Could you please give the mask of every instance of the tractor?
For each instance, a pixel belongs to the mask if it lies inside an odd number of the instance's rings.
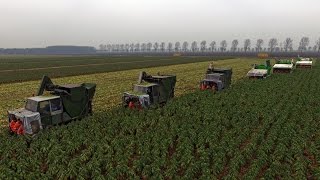
[[[56,125],[69,122],[76,119],[80,119],[89,115],[92,115],[92,105],[93,97],[95,93],[96,84],[92,83],[75,84],[59,85],[54,85],[49,77],[43,76],[41,83],[36,96],[28,97],[24,108],[19,109],[8,112],[9,133],[14,134],[34,135],[42,129],[49,128]]]
[[[232,71],[232,69],[230,68],[215,68],[211,67],[207,69],[204,79],[200,81],[200,90],[212,90],[213,92],[220,91],[229,87],[231,83]]]
[[[271,67],[270,60],[267,60],[265,64],[259,64],[261,65],[253,64],[253,65],[252,69],[247,73],[247,76],[251,79],[264,79],[271,75]]]
[[[273,67],[273,73],[291,73],[293,71],[294,65],[293,60],[283,59],[278,59],[280,60],[276,60],[276,62],[274,66]]]
[[[312,68],[313,60],[312,58],[301,58],[299,56],[296,62],[296,68],[305,68],[309,69],[307,68],[311,69]]]
[[[141,109],[148,108],[153,105],[162,105],[166,103],[170,99],[174,97],[174,90],[176,82],[176,75],[160,75],[159,73],[155,76],[149,75],[145,72],[141,72],[138,79],[138,83],[134,85],[132,91],[124,92],[122,99],[123,106],[132,109]]]

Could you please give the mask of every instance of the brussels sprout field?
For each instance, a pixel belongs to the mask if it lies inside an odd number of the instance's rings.
[[[28,140],[23,137],[10,136],[6,133],[0,133],[0,179],[16,178],[35,179],[51,178],[56,179],[90,179],[94,178],[101,179],[105,178],[124,179],[191,179],[195,178],[212,179],[303,179],[320,178],[320,80],[320,66],[316,65],[312,70],[298,69],[291,74],[277,74],[263,80],[240,79],[228,89],[216,94],[204,91],[190,92],[172,100],[165,107],[141,111],[131,111],[119,107],[108,110],[100,110],[93,116],[80,121],[71,122],[67,125],[54,127],[43,131],[33,140]]]

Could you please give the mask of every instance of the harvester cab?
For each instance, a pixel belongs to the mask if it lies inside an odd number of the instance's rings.
[[[174,97],[174,90],[176,82],[176,76],[174,75],[161,75],[153,76],[149,75],[145,72],[141,72],[139,76],[138,83],[134,85],[133,90],[128,92],[125,92],[123,95],[122,100],[124,107],[129,107],[130,109],[139,108],[137,109],[147,108],[151,105],[158,104],[164,104],[170,99]]]
[[[280,60],[281,59],[277,60],[276,61],[276,62],[274,66],[273,67],[273,73],[290,73],[292,72],[294,67],[293,60],[284,59]]]
[[[90,83],[85,83],[78,85],[54,85],[49,77],[44,76],[38,91],[37,96],[27,98],[27,100],[24,108],[19,109],[11,111],[8,111],[9,131],[12,133],[21,134],[27,134],[32,135],[38,132],[42,129],[50,127],[59,124],[63,123],[68,122],[75,119],[80,119],[92,113],[92,103],[93,97],[95,92],[96,84]],[[47,91],[46,95],[43,94]]]
[[[232,71],[232,69],[230,68],[208,68],[204,79],[200,81],[200,90],[205,90],[220,91],[229,87],[231,83]]]
[[[251,79],[262,79],[266,78],[271,75],[271,67],[270,60],[267,60],[265,64],[259,64],[261,65],[253,64],[253,65],[252,69],[247,73],[247,76]]]
[[[296,62],[296,68],[305,68],[309,69],[307,68],[311,69],[312,68],[313,60],[312,58],[304,58],[298,57],[297,61]]]

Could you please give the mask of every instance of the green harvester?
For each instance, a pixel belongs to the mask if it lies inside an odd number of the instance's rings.
[[[92,103],[96,88],[96,84],[92,83],[75,84],[59,85],[54,85],[49,77],[43,76],[38,92],[36,96],[27,98],[26,104],[24,108],[19,109],[11,111],[8,111],[8,116],[9,130],[11,133],[24,134],[28,134],[32,135],[37,133],[42,129],[48,128],[53,126],[71,121],[77,119],[82,119],[82,118],[92,114]],[[19,126],[20,131],[17,130]],[[46,93],[44,96],[44,91]]]
[[[221,91],[228,88],[231,84],[232,72],[232,68],[217,68],[211,67],[207,69],[204,79],[203,78],[200,82],[200,90],[210,90],[214,92],[219,91]]]
[[[160,74],[155,76],[149,75],[145,72],[141,72],[139,76],[138,83],[134,85],[133,90],[124,93],[122,98],[123,106],[132,109],[139,108],[137,109],[147,108],[152,105],[161,104],[165,103],[170,99],[174,97],[174,90],[176,82],[176,75],[160,75]]]

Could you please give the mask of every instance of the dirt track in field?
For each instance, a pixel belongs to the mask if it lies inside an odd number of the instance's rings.
[[[154,61],[162,61],[173,60],[171,59],[161,59],[157,60],[150,60],[134,61],[116,62],[103,63],[85,64],[74,65],[60,66],[45,67],[33,68],[24,68],[20,69],[4,70],[0,70],[0,73],[4,72],[8,72],[25,71],[32,71],[37,70],[52,69],[67,68],[78,67],[95,66],[103,65],[122,64],[127,64],[140,63]]]

